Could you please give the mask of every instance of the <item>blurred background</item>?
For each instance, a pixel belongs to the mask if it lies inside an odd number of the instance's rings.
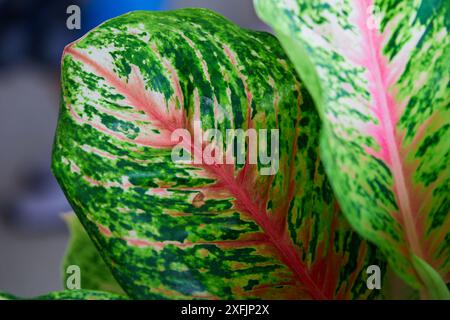
[[[63,289],[60,266],[68,238],[68,232],[60,217],[61,213],[71,210],[50,171],[50,157],[59,104],[59,78],[60,58],[64,46],[107,19],[134,10],[167,10],[185,7],[203,7],[215,10],[241,26],[259,30],[269,30],[255,15],[251,0],[100,0],[69,1],[63,0],[0,0],[0,290],[20,296],[30,297],[51,291]],[[71,5],[78,5],[81,10],[81,30],[69,30],[65,24],[69,16],[66,9]]]

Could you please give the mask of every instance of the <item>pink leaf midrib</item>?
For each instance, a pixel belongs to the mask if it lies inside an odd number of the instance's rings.
[[[250,195],[242,187],[236,179],[225,170],[214,165],[210,165],[202,164],[208,171],[214,173],[221,183],[225,185],[233,196],[236,198],[236,202],[240,204],[241,209],[249,215],[262,229],[273,246],[277,251],[281,259],[297,278],[300,283],[304,285],[311,297],[315,299],[331,299],[332,297],[325,294],[310,276],[306,267],[302,262],[297,249],[294,244],[290,241],[286,232],[280,233],[278,228],[274,224],[274,220],[269,218],[268,214],[265,210],[261,211],[255,203],[251,199]],[[117,76],[98,64],[85,54],[73,48],[74,43],[65,48],[64,55],[70,55],[74,58],[93,67],[101,76],[119,90],[121,94],[125,94],[131,102],[135,101],[141,107],[148,104],[139,97],[135,97],[126,85]],[[172,125],[165,129],[174,131],[176,129]],[[251,99],[248,93],[246,91],[247,99]],[[144,110],[147,114],[148,108],[144,108]],[[151,115],[161,118],[161,115]]]
[[[384,133],[385,142],[380,146],[387,151],[388,160],[386,164],[391,170],[393,176],[395,195],[400,209],[401,221],[404,224],[406,239],[410,247],[410,252],[419,257],[424,258],[424,252],[419,239],[416,218],[418,214],[413,207],[412,198],[407,183],[408,179],[405,174],[405,170],[402,162],[401,149],[396,133],[396,122],[395,115],[397,110],[394,100],[389,97],[388,88],[389,90],[387,75],[382,71],[389,69],[382,57],[381,46],[382,46],[381,39],[377,34],[377,29],[369,30],[367,23],[367,9],[373,4],[373,0],[356,0],[356,7],[359,17],[358,26],[363,36],[364,43],[363,44],[369,58],[365,67],[375,80],[375,92],[369,89],[374,102],[374,107],[379,109],[375,113],[378,117]],[[375,102],[379,102],[378,106]]]

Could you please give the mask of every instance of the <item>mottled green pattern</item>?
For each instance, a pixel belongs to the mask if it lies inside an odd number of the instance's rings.
[[[448,32],[450,25],[450,2],[445,0],[400,1],[394,0],[335,0],[289,0],[276,1],[255,0],[258,15],[273,27],[313,97],[324,120],[321,148],[325,167],[338,200],[351,223],[360,233],[378,245],[404,280],[416,288],[425,287],[429,291],[440,289],[427,286],[426,281],[413,266],[414,257],[419,257],[436,270],[445,281],[450,281],[450,166],[450,85],[450,39]]]
[[[383,265],[377,258],[375,251],[348,228],[336,205],[318,156],[319,120],[310,97],[303,88],[277,40],[269,34],[241,29],[213,12],[201,9],[186,9],[172,12],[133,12],[106,22],[66,48],[62,61],[62,103],[53,155],[53,170],[69,201],[122,288],[133,298],[168,299],[195,298],[199,299],[252,298],[282,299],[321,298],[374,298],[379,291],[367,291],[365,266],[372,263]],[[203,128],[215,128],[223,133],[229,128],[280,129],[280,168],[275,176],[261,176],[258,172],[260,165],[191,165],[172,162],[170,133],[179,128],[192,129],[194,119],[202,121]]]
[[[112,293],[108,292],[104,292],[92,290],[86,290],[80,289],[82,290],[68,290],[53,292],[34,298],[34,300],[126,300],[129,299],[125,296]]]
[[[69,228],[71,237],[63,261],[62,275],[63,273],[63,283],[66,288],[68,278],[71,274],[67,272],[69,266],[74,265],[80,267],[80,285],[83,290],[91,290],[104,291],[124,295],[126,295],[113,277],[108,267],[103,260],[76,216],[72,212],[63,216]]]

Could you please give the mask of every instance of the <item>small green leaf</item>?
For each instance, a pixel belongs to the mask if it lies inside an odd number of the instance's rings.
[[[1,292],[0,290],[0,300],[16,300],[17,298],[16,296],[9,294],[5,292]]]
[[[450,300],[450,293],[445,283],[440,275],[436,271],[436,270],[423,260],[416,256],[414,256],[413,261],[415,269],[424,283],[424,287],[427,288],[427,292],[429,295],[428,299]]]
[[[24,298],[15,296],[4,292],[0,292],[0,300],[125,300],[129,299],[125,296],[108,292],[105,292],[93,290],[85,290],[81,289],[79,290],[68,290],[51,292],[43,295],[31,298]]]
[[[129,299],[125,296],[109,292],[105,292],[93,290],[87,290],[81,289],[79,290],[68,290],[53,292],[40,296],[32,299],[35,300],[126,300]]]
[[[97,290],[120,294],[125,294],[112,275],[108,267],[103,260],[97,249],[82,226],[75,214],[72,213],[64,215],[64,219],[68,225],[71,235],[66,253],[63,262],[63,269],[62,269],[64,284],[66,286],[68,277],[70,276],[67,272],[69,266],[74,265],[80,267],[81,277],[81,288],[85,290]]]

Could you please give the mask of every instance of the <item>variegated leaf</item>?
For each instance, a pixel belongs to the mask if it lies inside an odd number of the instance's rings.
[[[105,292],[93,290],[86,290],[82,289],[80,290],[68,290],[53,292],[40,296],[32,299],[37,300],[128,300],[127,296],[117,294],[109,292]]]
[[[63,260],[63,266],[62,270],[64,287],[67,287],[67,281],[70,280],[71,273],[68,271],[70,266],[77,266],[80,270],[80,285],[83,290],[92,290],[109,292],[121,295],[125,294],[112,275],[108,267],[105,263],[75,214],[73,212],[64,215],[64,219],[69,227],[71,237]]]
[[[378,245],[386,255],[397,272],[413,287],[425,289],[432,295],[442,291],[441,297],[448,297],[448,290],[442,290],[450,279],[450,184],[450,114],[449,110],[450,85],[450,38],[448,32],[450,24],[450,6],[447,0],[398,1],[390,0],[290,0],[276,1],[255,0],[258,14],[274,28],[317,104],[324,122],[321,147],[325,167],[340,204],[351,223],[360,233]]]
[[[378,262],[375,251],[350,230],[342,218],[324,174],[318,155],[319,120],[309,96],[304,90],[277,40],[269,34],[242,29],[214,13],[204,9],[186,9],[172,12],[133,12],[106,22],[66,48],[62,60],[62,104],[53,154],[53,170],[73,208],[122,287],[133,298],[207,299],[242,298],[292,299],[311,298],[325,299],[374,297],[378,292],[367,290],[365,265]],[[279,129],[279,169],[276,175],[260,175],[259,170],[268,165],[251,163],[247,151],[244,164],[182,163],[171,161],[172,150],[179,140],[170,139],[178,128],[193,134],[195,121],[201,121],[201,130],[216,129],[226,137],[225,129]],[[199,146],[184,146],[191,155],[201,157],[212,144],[204,143]]]

